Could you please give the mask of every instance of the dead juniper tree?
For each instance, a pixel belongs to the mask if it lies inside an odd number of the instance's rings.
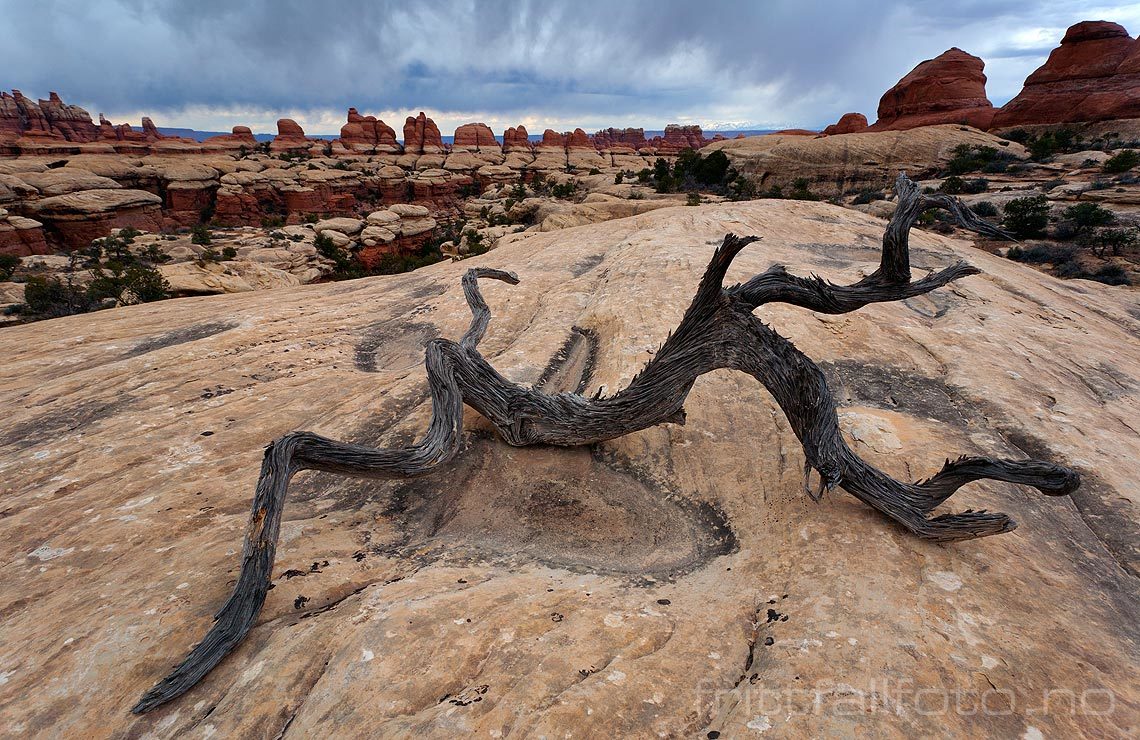
[[[968,482],[989,479],[1033,486],[1046,495],[1066,495],[1080,484],[1075,471],[1044,461],[965,456],[946,463],[935,476],[917,483],[900,482],[856,456],[840,434],[836,406],[820,369],[790,342],[752,314],[757,307],[777,301],[828,314],[850,313],[871,303],[897,301],[924,294],[980,271],[961,261],[912,282],[908,242],[910,229],[927,208],[947,209],[963,227],[989,235],[1005,236],[949,195],[925,195],[903,173],[896,181],[897,209],[886,227],[878,270],[851,285],[836,285],[817,277],[796,277],[777,265],[741,284],[725,287],[721,284],[735,255],[759,238],[727,235],[716,250],[677,329],[626,388],[611,396],[590,398],[572,393],[548,394],[507,381],[476,350],[490,322],[490,311],[477,286],[480,277],[518,284],[515,274],[490,268],[469,269],[461,280],[474,320],[459,342],[435,338],[426,346],[426,368],[432,401],[432,419],[423,439],[410,447],[378,449],[340,442],[307,432],[290,433],[267,446],[246,532],[239,579],[207,635],[178,667],[143,696],[132,711],[141,714],[188,691],[241,641],[253,625],[269,589],[283,507],[290,479],[301,470],[316,470],[357,477],[403,478],[428,474],[459,451],[465,403],[488,419],[508,445],[588,445],[664,423],[684,423],[683,403],[699,375],[727,367],[754,376],[776,400],[804,448],[806,491],[814,500],[837,485],[922,538],[943,542],[1006,533],[1017,525],[1007,514],[975,511],[931,516],[932,511]],[[820,475],[819,491],[814,494],[808,485],[812,468]]]

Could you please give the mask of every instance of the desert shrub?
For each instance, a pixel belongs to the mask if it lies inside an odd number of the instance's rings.
[[[733,186],[739,175],[731,168],[727,155],[720,151],[713,152],[708,157],[702,157],[697,150],[688,149],[681,151],[672,167],[663,157],[656,160],[652,171],[645,170],[647,181],[651,179],[657,192],[662,193],[702,191],[708,191],[732,197]],[[637,176],[641,182],[641,173]]]
[[[143,260],[155,264],[164,263],[170,261],[171,257],[163,252],[156,244],[150,244],[142,252],[140,256]]]
[[[1090,279],[1109,285],[1130,285],[1131,283],[1122,267],[1117,264],[1110,264],[1102,267],[1090,276]]]
[[[385,275],[405,273],[438,262],[443,258],[442,253],[437,252],[421,252],[413,254],[387,254],[382,256],[374,268],[368,272],[373,275]]]
[[[730,164],[728,158],[722,151],[716,151],[702,158],[696,150],[689,149],[682,152],[674,168],[675,174],[680,179],[685,180],[691,177],[697,184],[705,186],[722,186],[729,180]]]
[[[754,181],[742,174],[737,174],[730,182],[727,188],[727,193],[729,198],[734,201],[749,200],[758,197],[756,185]]]
[[[201,223],[191,227],[191,243],[199,245],[209,245],[212,239],[211,232],[205,224]]]
[[[284,227],[285,223],[285,218],[282,216],[274,215],[272,216],[266,216],[261,219],[261,226],[267,229]]]
[[[942,192],[948,194],[959,194],[963,192],[964,186],[964,180],[960,177],[956,175],[952,175],[944,180],[938,189]]]
[[[478,181],[464,182],[457,190],[457,195],[462,199],[478,197],[481,193],[481,190]]]
[[[317,213],[306,213],[303,217],[303,222],[307,224],[313,224],[317,223],[321,219]]]
[[[980,178],[964,179],[955,175],[945,179],[938,189],[939,192],[953,195],[962,194],[978,194],[987,191],[989,186],[989,181],[984,178]]]
[[[1035,245],[1023,248],[1016,246],[1011,248],[1007,253],[1008,258],[1015,261],[1031,264],[1041,264],[1050,263],[1056,265],[1072,262],[1076,253],[1072,247],[1062,247],[1047,245]]]
[[[235,247],[229,246],[225,246],[222,251],[222,258],[226,260],[231,260],[236,259],[238,253]]]
[[[996,172],[1005,172],[1014,157],[1010,154],[993,147],[962,144],[953,149],[952,156],[944,170],[947,175],[961,175],[980,170],[991,173]]]
[[[1110,225],[1117,219],[1113,212],[1096,203],[1084,202],[1066,208],[1063,212],[1063,218],[1071,222],[1075,227],[1077,233],[1093,228]]]
[[[624,175],[621,171],[615,174],[614,183],[619,185],[623,183]]]
[[[859,191],[853,200],[853,205],[859,205],[868,204],[877,200],[881,200],[885,198],[885,195],[882,191],[870,189],[865,189]]]
[[[1080,230],[1072,221],[1062,220],[1054,224],[1050,231],[1050,238],[1061,241],[1066,241],[1074,239],[1080,234]]]
[[[600,175],[601,173],[600,169],[596,168],[592,168],[588,171],[588,175]]]
[[[1051,271],[1058,277],[1069,279],[1076,278],[1092,280],[1109,285],[1130,285],[1131,283],[1122,267],[1116,264],[1107,264],[1093,271],[1089,271],[1076,262],[1072,261],[1058,265]]]
[[[1020,237],[1033,237],[1041,234],[1048,224],[1050,208],[1047,198],[1042,195],[1014,199],[1006,203],[1003,208],[1004,215],[1002,224],[1013,234]]]
[[[15,255],[7,254],[0,254],[0,280],[7,281],[12,275],[16,269],[21,263],[21,258]]]
[[[1123,173],[1137,166],[1140,162],[1140,155],[1134,150],[1130,149],[1126,149],[1106,160],[1103,166],[1103,172],[1110,174]]]
[[[998,210],[991,201],[980,201],[970,206],[970,209],[976,214],[983,217],[996,217],[998,214]]]
[[[156,301],[169,296],[170,286],[149,258],[149,250],[137,255],[132,253],[128,245],[138,231],[93,241],[88,248],[72,253],[67,270],[63,277],[30,276],[25,284],[25,303],[29,313],[45,318],[85,312],[115,305]],[[75,272],[80,266],[90,272],[90,280],[85,286],[75,279]]]
[[[119,270],[112,269],[97,275],[88,288],[89,295],[93,301],[112,299],[119,303],[150,302],[167,298],[171,287],[161,273],[151,266],[143,264],[131,264]]]
[[[328,235],[322,233],[317,235],[314,240],[314,247],[319,255],[334,262],[336,266],[336,272],[339,274],[347,273],[353,270],[354,266],[354,261],[347,251],[340,247],[338,247]]]
[[[571,180],[563,183],[558,183],[551,186],[550,192],[553,197],[561,199],[569,199],[574,197],[578,190],[579,186],[576,181]]]
[[[490,249],[490,245],[485,241],[484,235],[474,230],[467,230],[463,235],[465,239],[468,252],[468,256],[472,256],[484,254]]]
[[[805,178],[797,178],[793,183],[793,188],[787,197],[791,199],[797,200],[818,201],[820,198],[809,190],[809,181]]]
[[[959,194],[976,194],[987,191],[989,182],[986,178],[975,178],[966,180],[958,176],[949,176],[938,189],[941,192],[954,195]]]
[[[647,168],[644,168],[637,173],[637,179],[639,183],[644,184],[649,182],[653,174],[651,170]]]
[[[686,203],[687,206],[698,206],[702,203],[699,193],[695,192],[691,192],[687,194]]]
[[[1136,245],[1140,239],[1136,228],[1098,228],[1081,235],[1080,242],[1081,246],[1088,249],[1098,256],[1103,257],[1109,252],[1116,256],[1120,255],[1126,250]]]
[[[672,174],[671,168],[667,160],[659,158],[654,162],[653,175],[653,179],[655,188],[658,193],[669,193],[674,192],[677,188],[677,183]]]
[[[25,282],[24,299],[28,312],[46,318],[62,316],[89,311],[92,306],[86,290],[70,281],[53,276],[30,275]]]
[[[221,261],[222,257],[221,253],[211,246],[204,249],[198,256],[196,262],[201,266],[207,263],[216,263]]]
[[[1075,129],[1068,126],[1041,133],[1031,133],[1024,129],[1018,128],[1007,133],[1006,138],[1022,144],[1029,150],[1031,158],[1036,161],[1041,161],[1049,158],[1057,153],[1078,151],[1084,147],[1081,137]]]

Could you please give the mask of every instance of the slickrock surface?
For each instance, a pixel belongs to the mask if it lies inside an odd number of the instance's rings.
[[[952,157],[954,148],[961,145],[994,147],[1020,158],[1028,156],[1022,146],[996,136],[962,126],[940,125],[901,131],[886,131],[822,137],[775,134],[714,142],[701,151],[705,154],[722,149],[736,168],[749,174],[761,189],[778,186],[786,188],[799,178],[808,178],[813,192],[822,195],[842,193],[866,185],[880,187],[901,170],[913,175],[936,171]]]
[[[515,449],[487,437],[489,426],[468,411],[466,451],[436,475],[409,482],[358,481],[304,472],[294,483],[266,608],[248,639],[191,693],[143,718],[129,714],[130,706],[200,638],[232,586],[262,447],[298,427],[366,444],[405,444],[423,431],[429,414],[421,345],[433,336],[459,337],[470,322],[458,278],[479,263],[518,271],[522,284],[483,287],[494,316],[482,352],[508,378],[531,384],[554,364],[549,390],[572,387],[585,373],[587,393],[625,385],[676,325],[715,246],[727,231],[765,237],[736,260],[729,283],[780,263],[847,283],[877,265],[882,220],[824,204],[772,200],[674,209],[522,238],[463,264],[442,264],[399,276],[144,305],[13,328],[0,332],[0,388],[7,405],[0,446],[0,615],[0,728],[22,735],[301,737],[339,732],[361,736],[588,737],[916,736],[1125,736],[1137,732],[1137,461],[1140,457],[1140,310],[1135,293],[1081,281],[1063,282],[940,236],[915,234],[913,262],[920,271],[964,257],[986,271],[929,296],[832,318],[782,306],[760,314],[823,366],[841,403],[841,424],[859,452],[894,475],[910,480],[932,474],[947,455],[1030,453],[1080,468],[1085,486],[1070,499],[1047,499],[1014,485],[974,484],[951,499],[949,508],[1008,511],[1022,526],[1012,534],[944,547],[918,541],[839,490],[814,505],[802,491],[802,453],[780,411],[754,379],[722,370],[699,379],[686,405],[687,425],[658,427],[587,450]],[[597,332],[597,357],[572,326]]]

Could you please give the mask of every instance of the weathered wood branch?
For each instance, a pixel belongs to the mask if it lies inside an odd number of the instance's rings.
[[[698,376],[723,367],[755,376],[778,403],[803,447],[807,467],[820,473],[821,489],[839,486],[923,538],[944,542],[1009,532],[1017,525],[1006,514],[974,511],[930,517],[931,512],[967,482],[988,479],[1033,486],[1047,495],[1065,495],[1080,483],[1075,471],[1043,461],[961,457],[929,479],[915,484],[898,481],[855,455],[840,435],[836,406],[819,367],[751,312],[765,303],[782,302],[826,313],[846,313],[875,302],[896,301],[926,293],[979,270],[962,262],[911,282],[908,233],[923,211],[934,206],[949,210],[963,226],[992,235],[1002,235],[950,196],[925,196],[902,174],[895,185],[899,204],[885,231],[880,267],[852,285],[835,285],[817,277],[797,278],[778,265],[742,284],[724,288],[723,279],[736,254],[759,238],[728,235],[714,254],[683,319],[655,356],[626,388],[611,396],[590,398],[570,393],[548,394],[507,381],[476,350],[489,325],[490,311],[478,288],[479,277],[518,283],[513,273],[486,268],[469,269],[461,282],[474,319],[459,342],[435,338],[426,346],[426,368],[432,401],[432,418],[424,438],[411,447],[376,449],[335,441],[307,432],[292,432],[267,446],[245,537],[240,576],[232,594],[217,614],[215,624],[182,664],[144,695],[132,711],[143,713],[186,692],[236,646],[253,626],[269,587],[284,502],[291,477],[301,470],[317,470],[358,477],[397,478],[425,475],[457,454],[465,403],[487,418],[509,445],[582,445],[611,439],[658,424],[682,421],[684,401]]]

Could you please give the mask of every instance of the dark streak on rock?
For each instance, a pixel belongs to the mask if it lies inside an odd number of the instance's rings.
[[[82,430],[86,431],[90,425],[119,413],[133,404],[135,399],[131,396],[123,394],[111,400],[90,400],[57,407],[22,422],[8,426],[0,436],[0,446],[14,446],[21,450],[57,439],[68,434]]]
[[[423,347],[429,341],[439,336],[439,329],[431,324],[397,319],[377,322],[365,328],[362,337],[356,342],[354,357],[355,368],[361,371],[373,373],[383,370],[394,370],[403,369],[422,363]]]
[[[202,339],[219,334],[237,327],[238,322],[230,322],[221,321],[200,323],[144,339],[139,342],[124,354],[122,359],[137,356],[161,349]]]
[[[598,339],[597,333],[590,329],[575,326],[561,348],[552,358],[534,385],[536,389],[546,393],[567,392],[582,394],[590,381],[597,357]]]
[[[579,277],[597,267],[604,259],[604,254],[598,254],[585,257],[577,262],[569,268],[574,277]]]

